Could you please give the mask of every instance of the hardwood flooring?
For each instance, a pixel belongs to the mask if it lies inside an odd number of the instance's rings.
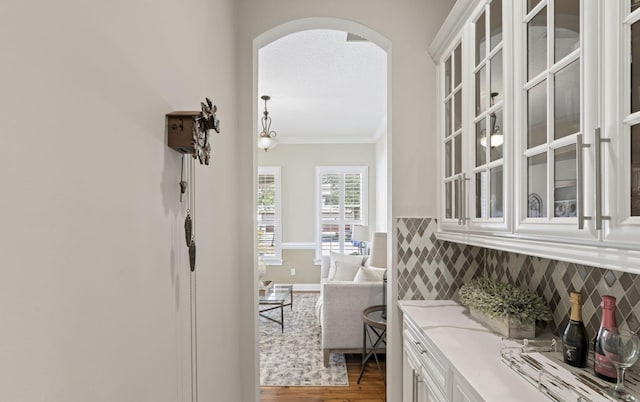
[[[347,354],[346,358],[349,382],[349,387],[261,387],[261,402],[295,402],[299,401],[312,402],[385,402],[385,382],[382,374],[377,368],[375,361],[371,360],[367,365],[367,367],[359,384],[356,383],[360,370],[361,355],[357,354]],[[381,367],[384,373],[385,367],[384,358],[381,362]]]

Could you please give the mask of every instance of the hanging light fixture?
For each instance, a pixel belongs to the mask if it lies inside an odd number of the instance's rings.
[[[271,118],[267,109],[267,101],[270,100],[270,96],[264,94],[261,98],[265,104],[265,108],[261,120],[262,126],[262,130],[259,135],[258,142],[258,148],[263,149],[265,152],[277,145],[277,142],[274,137],[277,135],[275,131],[270,131]]]
[[[492,149],[493,148],[501,146],[504,142],[504,137],[501,131],[500,126],[496,124],[497,122],[497,116],[495,112],[491,112],[490,115],[490,130],[489,134],[490,138],[489,143]],[[486,129],[481,129],[480,143],[482,147],[487,147],[487,136]],[[494,98],[500,93],[496,92],[492,92],[491,95],[490,106],[494,106]]]

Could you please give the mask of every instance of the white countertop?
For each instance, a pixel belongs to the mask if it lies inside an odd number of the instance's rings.
[[[453,301],[445,300],[431,300],[413,301],[407,300],[398,302],[400,308],[425,334],[439,349],[451,365],[475,390],[485,401],[539,401],[549,402],[550,399],[500,361],[500,337],[488,330],[465,313],[466,309]]]

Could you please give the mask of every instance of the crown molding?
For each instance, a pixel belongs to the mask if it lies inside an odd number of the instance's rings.
[[[474,11],[477,5],[484,2],[484,0],[457,0],[431,44],[428,51],[434,61],[438,63],[447,48],[458,36],[469,17]]]

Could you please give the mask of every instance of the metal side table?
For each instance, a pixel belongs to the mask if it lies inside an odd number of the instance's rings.
[[[376,351],[383,343],[386,349],[386,318],[382,318],[382,314],[386,309],[387,305],[376,305],[364,309],[362,313],[363,327],[363,345],[362,364],[360,373],[357,382],[359,384],[366,367],[367,363],[373,355],[377,365],[378,370],[382,371],[380,365]],[[371,349],[367,350],[367,339],[369,340],[370,348]],[[373,339],[375,335],[375,341]]]

